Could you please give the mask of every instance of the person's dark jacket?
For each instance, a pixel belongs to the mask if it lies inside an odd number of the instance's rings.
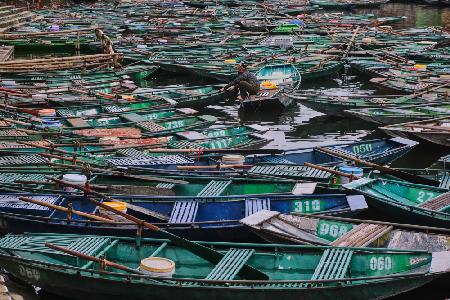
[[[253,85],[259,85],[256,75],[249,71],[245,71],[241,74],[235,79],[226,85],[224,88],[225,89],[229,88],[229,87],[238,85],[240,81],[245,81]]]

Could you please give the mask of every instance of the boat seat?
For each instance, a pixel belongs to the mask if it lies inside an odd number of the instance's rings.
[[[149,155],[142,151],[132,148],[129,148],[125,149],[118,149],[116,152],[116,153],[127,157],[139,159],[142,159],[155,158],[150,155]]]
[[[325,147],[323,148],[329,149],[341,154],[353,156],[358,156],[358,155],[350,151],[344,149],[337,146],[335,147]],[[339,159],[343,159],[344,158],[338,157]],[[329,154],[332,156],[335,156],[333,155]]]
[[[0,137],[24,137],[28,136],[28,134],[22,131],[21,131],[14,129],[5,129],[0,131]]]
[[[348,270],[351,260],[353,254],[353,250],[342,248],[330,248],[325,250],[312,276],[311,280],[316,280],[339,279],[344,278]]]
[[[0,166],[13,166],[34,165],[46,164],[48,161],[44,158],[38,155],[21,155],[17,156],[6,156],[0,157]]]
[[[175,184],[173,183],[159,183],[155,186],[158,188],[169,189],[173,189],[171,188],[175,187]]]
[[[22,201],[19,199],[19,195],[0,195],[0,208],[7,208],[22,209],[39,211],[43,212],[52,210],[51,208],[32,203]],[[34,199],[51,204],[57,204],[58,200],[60,199],[59,196],[50,196],[37,195],[33,196],[33,200]]]
[[[141,122],[145,122],[146,120],[142,116],[135,113],[128,113],[124,114],[121,114],[120,117],[130,122],[134,123]]]
[[[331,243],[332,246],[345,247],[365,247],[367,246],[394,228],[388,225],[382,225],[363,223],[354,227],[354,228]]]
[[[63,109],[57,109],[56,111],[59,116],[68,118],[73,117],[75,117],[76,116],[73,110],[65,108],[61,108]]]
[[[0,182],[5,183],[15,183],[15,182],[20,180],[31,181],[47,181],[47,177],[49,177],[48,175],[44,174],[34,174],[14,173],[0,173]],[[56,175],[50,175],[50,177],[54,178],[59,177]]]
[[[253,198],[249,199],[245,199],[245,216],[247,217],[259,211],[264,210],[269,210],[270,212],[270,198],[265,199],[257,198]]]
[[[261,161],[262,163],[275,164],[295,164],[291,161],[290,161],[283,156],[279,155],[269,155],[271,156],[267,156],[261,157]]]
[[[157,165],[162,163],[159,160],[151,158],[146,158],[142,159],[138,158],[127,158],[129,157],[117,158],[116,157],[112,158],[106,159],[106,161],[109,165],[114,166],[140,166]]]
[[[67,122],[73,127],[75,128],[79,128],[92,127],[87,121],[81,118],[66,118]]]
[[[205,149],[205,147],[204,147],[199,144],[185,140],[181,140],[183,141],[176,141],[170,142],[168,143],[168,147],[174,149]]]
[[[230,248],[216,266],[210,272],[205,279],[210,280],[233,280],[249,259],[255,251],[254,249],[244,249]]]
[[[430,210],[436,211],[440,211],[444,209],[449,206],[450,206],[450,191],[446,193],[442,194],[432,199],[418,205],[418,207],[423,208]]]
[[[325,179],[329,178],[332,174],[328,172],[309,167],[303,166],[274,165],[256,165],[251,168],[248,172],[252,174],[256,174],[271,175],[283,177],[288,178],[304,178]]]
[[[107,105],[102,107],[105,112],[114,113],[123,112],[127,111],[128,108],[125,106],[111,105]]]
[[[441,179],[439,186],[441,188],[450,189],[450,173],[448,172],[446,172]]]
[[[62,235],[45,236],[45,239],[38,236],[7,235],[0,243],[0,248],[33,252],[47,253],[71,256],[68,254],[54,250],[45,246],[45,243],[49,243],[88,255],[95,256],[107,246],[117,241],[107,237],[95,237],[91,236],[76,238],[73,236],[60,236]]]
[[[197,214],[198,208],[198,202],[196,201],[176,201],[174,204],[172,211],[170,216],[169,223],[190,223],[194,222]]]
[[[220,196],[227,188],[231,183],[233,181],[229,180],[225,181],[217,180],[212,180],[196,195],[200,197],[213,196]]]
[[[142,121],[144,122],[140,122],[136,123],[137,126],[149,132],[158,132],[166,130],[166,128],[154,122],[150,121]]]

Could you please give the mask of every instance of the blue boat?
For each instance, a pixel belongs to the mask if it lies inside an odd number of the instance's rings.
[[[261,210],[275,210],[284,213],[292,213],[321,214],[347,216],[356,214],[366,209],[367,205],[363,196],[357,195],[329,194],[331,195],[267,195],[245,196],[193,197],[171,197],[127,196],[123,197],[113,196],[115,200],[127,203],[127,213],[150,222],[158,222],[158,225],[178,235],[194,240],[219,241],[253,241],[260,240],[238,221]],[[129,223],[111,223],[91,220],[73,213],[69,219],[67,213],[47,207],[19,200],[19,197],[26,197],[64,207],[71,203],[73,210],[100,215],[98,207],[80,195],[37,194],[22,194],[0,194],[0,231],[5,232],[17,233],[28,232],[51,232],[105,235],[136,236],[136,226]],[[144,230],[142,235],[148,237],[160,237],[157,232]]]
[[[344,154],[359,157],[357,158],[378,164],[386,164],[391,162],[407,153],[419,143],[414,141],[402,138],[387,138],[385,139],[379,139],[363,141],[347,144],[342,144],[327,146],[325,148]],[[282,155],[264,155],[248,157],[246,163],[257,164],[255,163],[272,164],[287,164],[302,165],[306,162],[323,165],[340,163],[344,162],[342,158],[323,152],[316,148],[310,149],[303,149],[291,150]]]
[[[185,171],[177,170],[177,166],[196,166],[217,165],[220,161],[220,156],[203,156],[200,160],[198,156],[194,158],[182,155],[144,156],[140,155],[135,157],[130,156],[126,157],[107,159],[112,166],[119,167],[133,167],[149,173],[176,174],[202,174],[202,171],[197,170],[191,171]],[[324,147],[344,154],[355,156],[363,160],[382,165],[390,163],[413,149],[418,143],[411,140],[400,138],[386,138],[358,142],[347,144],[332,145]],[[345,162],[342,158],[325,153],[316,148],[304,148],[289,151],[283,154],[272,154],[250,155],[246,156],[244,165],[253,166],[248,173],[256,174],[271,175],[269,171],[268,165],[301,166],[306,162],[321,165],[337,165]],[[132,151],[122,151],[124,155]],[[259,172],[266,167],[267,172]],[[134,149],[132,152],[137,153]]]

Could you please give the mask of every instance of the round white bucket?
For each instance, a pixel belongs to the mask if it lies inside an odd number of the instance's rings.
[[[169,259],[160,257],[149,257],[142,260],[139,268],[140,271],[150,276],[157,277],[162,277],[171,278],[175,271],[175,262]]]
[[[245,157],[241,155],[224,155],[222,158],[222,163],[228,165],[243,165],[245,161]]]
[[[126,213],[127,211],[127,206],[125,202],[117,201],[113,201],[111,202],[104,202],[102,203],[121,212]],[[113,212],[108,210],[101,207],[99,207],[99,212],[104,215],[106,215],[112,219],[118,221],[128,221],[125,218]]]
[[[65,174],[62,179],[68,183],[76,185],[84,186],[87,181],[87,177],[85,175],[77,174]],[[71,193],[75,193],[79,192],[79,190],[72,187],[64,187],[64,191],[67,192]]]

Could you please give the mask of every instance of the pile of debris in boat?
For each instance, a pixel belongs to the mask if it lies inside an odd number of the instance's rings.
[[[23,11],[8,6],[0,7],[0,20],[5,28],[0,35],[0,231],[6,235],[0,239],[0,266],[17,278],[57,295],[77,299],[94,298],[171,299],[179,297],[227,299],[249,297],[257,299],[294,298],[382,299],[417,288],[450,274],[450,179],[448,155],[426,169],[396,169],[389,165],[425,141],[450,147],[449,59],[449,33],[441,28],[397,30],[389,25],[404,20],[402,16],[379,18],[375,16],[337,13],[326,9],[349,9],[359,6],[383,5],[387,0],[343,1],[192,1],[138,1],[127,3],[97,3],[53,10]],[[256,114],[265,109],[280,111],[296,102],[326,114],[366,120],[380,125],[390,137],[316,147],[285,150],[271,148],[269,127],[225,121],[200,112],[204,107],[220,102],[238,106],[242,113]],[[302,81],[317,81],[344,71],[345,66],[369,78],[374,93],[337,96],[318,90],[301,89]],[[235,75],[235,66],[244,61],[262,83],[259,93],[236,103],[236,92],[222,89]],[[150,85],[148,78],[158,78],[163,72],[199,78],[206,84]],[[366,219],[367,213],[381,216],[375,220]]]

